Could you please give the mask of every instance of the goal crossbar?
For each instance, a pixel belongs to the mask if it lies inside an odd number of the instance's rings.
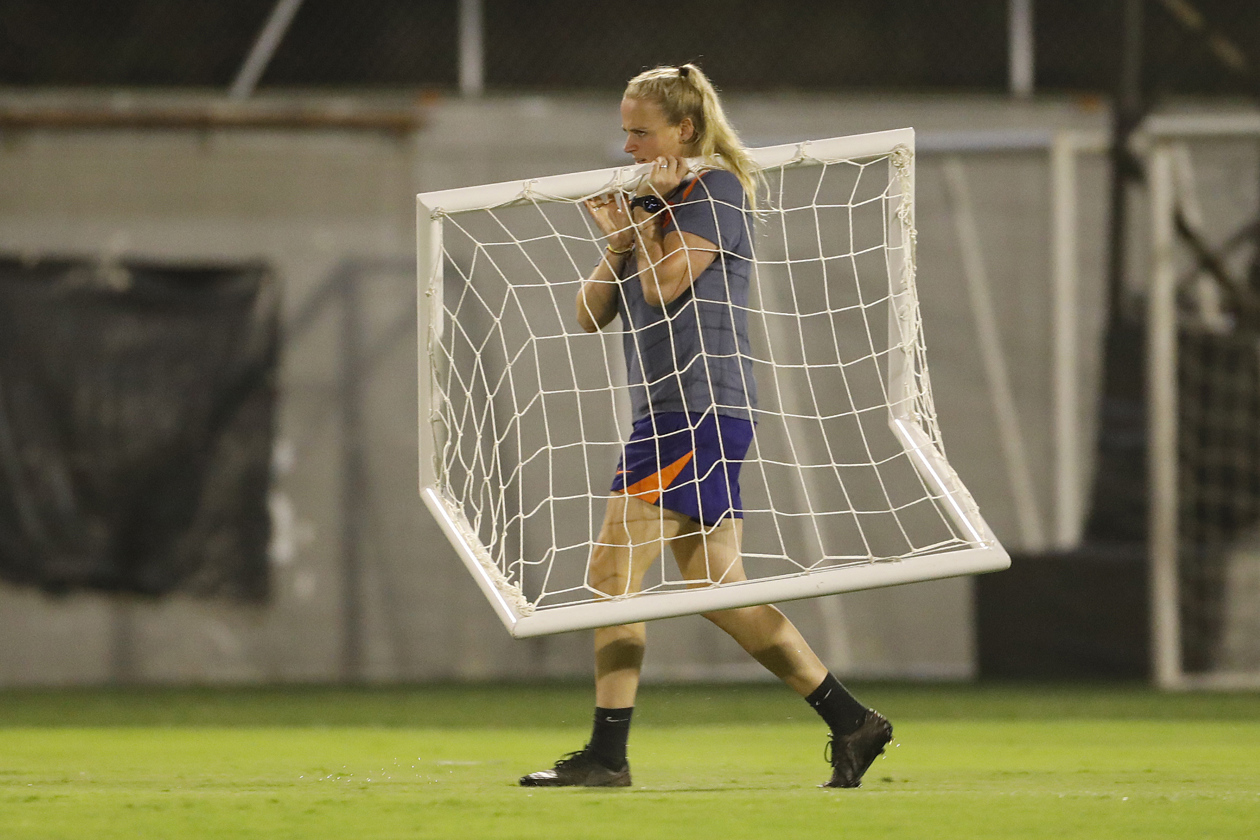
[[[418,213],[421,220],[430,218],[435,214],[453,214],[529,201],[536,197],[575,198],[616,190],[635,183],[651,168],[648,164],[577,172],[525,180],[422,193],[418,195]],[[898,146],[913,150],[914,132],[907,128],[814,141],[765,147],[750,150],[761,169],[768,169],[806,161],[829,162],[884,155]]]
[[[438,410],[443,394],[436,369],[447,326],[443,298],[445,260],[443,246],[443,221],[458,214],[542,201],[569,201],[631,187],[646,173],[647,165],[612,168],[460,189],[421,193],[417,198],[420,491],[426,506],[512,636],[519,638],[668,617],[1002,570],[1010,565],[1009,557],[980,514],[972,498],[944,457],[935,437],[924,426],[922,394],[926,373],[920,371],[917,299],[914,292],[913,129],[895,130],[750,150],[762,170],[889,157],[891,178],[900,180],[896,206],[889,212],[888,225],[897,244],[888,254],[890,346],[886,354],[888,423],[931,499],[935,499],[960,536],[953,545],[912,555],[861,560],[736,583],[716,583],[536,608],[496,564],[456,499],[446,494],[440,484],[437,457],[442,445]]]

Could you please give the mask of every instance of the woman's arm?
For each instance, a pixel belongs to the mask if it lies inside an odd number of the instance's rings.
[[[600,262],[580,286],[576,299],[577,319],[579,325],[586,332],[597,332],[613,320],[617,314],[617,293],[620,280],[618,272],[628,256],[628,252],[616,253],[610,248],[605,250]]]
[[[662,308],[681,296],[711,264],[718,254],[718,246],[698,235],[678,231],[662,234],[662,216],[654,216],[641,207],[634,207],[630,213],[636,229],[635,248],[644,299],[651,307]],[[686,159],[664,156],[657,159],[649,176],[641,186],[640,193],[664,196],[677,189],[689,171]]]
[[[626,211],[624,197],[619,194],[606,194],[587,200],[586,206],[597,226],[607,238],[607,246],[599,262],[580,287],[576,299],[577,322],[585,332],[596,332],[616,318],[618,285],[621,281],[620,273],[629,254],[633,251],[635,235]]]
[[[711,264],[719,252],[716,245],[695,234],[673,231],[662,236],[660,223],[640,208],[634,208],[633,213],[640,232],[636,244],[638,264],[643,267],[639,274],[645,301],[651,306],[661,309],[682,295]]]

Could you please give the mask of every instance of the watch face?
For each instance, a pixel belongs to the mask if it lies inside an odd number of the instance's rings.
[[[632,207],[636,206],[641,207],[649,213],[655,214],[664,208],[665,204],[659,197],[652,195],[640,196],[632,201]]]

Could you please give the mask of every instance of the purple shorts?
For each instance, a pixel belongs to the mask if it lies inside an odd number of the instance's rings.
[[[627,493],[648,502],[685,515],[709,527],[729,516],[739,518],[743,516],[738,474],[753,437],[753,423],[745,419],[707,413],[702,415],[668,411],[637,420],[618,466],[611,489],[613,493]]]

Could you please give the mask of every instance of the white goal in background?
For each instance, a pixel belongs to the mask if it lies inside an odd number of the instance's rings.
[[[1175,689],[1260,687],[1260,325],[1256,309],[1257,222],[1260,214],[1260,114],[1153,117],[1143,128],[1148,145],[1152,238],[1147,347],[1152,632],[1154,675],[1159,686]]]
[[[582,200],[614,189],[632,189],[643,169],[627,167],[418,195],[420,489],[423,499],[511,634],[522,637],[997,570],[1010,562],[944,456],[928,378],[915,284],[914,134],[904,129],[753,150],[768,184],[755,234],[750,313],[753,365],[760,395],[756,436],[741,473],[745,513],[743,556],[748,582],[684,582],[664,552],[639,594],[607,600],[586,586],[587,562],[630,420],[618,330],[588,336],[574,322],[575,291],[602,254],[603,241],[583,207]]]

